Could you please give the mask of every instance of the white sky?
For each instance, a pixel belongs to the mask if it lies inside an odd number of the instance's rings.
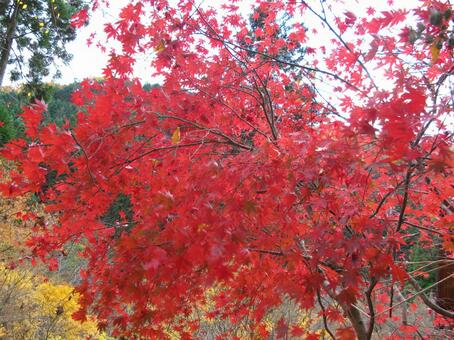
[[[60,83],[67,84],[76,81],[80,81],[86,78],[99,77],[102,75],[102,70],[105,66],[107,62],[107,55],[101,52],[95,45],[87,46],[87,40],[94,31],[97,34],[98,38],[103,36],[104,24],[110,22],[118,17],[119,10],[129,2],[126,0],[112,0],[110,8],[104,8],[97,11],[92,15],[88,26],[79,29],[76,39],[67,45],[67,49],[74,56],[69,65],[59,66],[62,73],[62,78],[57,81]]]

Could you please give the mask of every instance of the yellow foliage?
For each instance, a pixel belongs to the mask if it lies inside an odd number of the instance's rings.
[[[440,39],[436,39],[433,44],[432,44],[430,49],[432,57],[431,60],[432,64],[434,64],[438,59],[440,53],[439,42],[440,44]]]
[[[53,217],[45,213],[42,207],[31,195],[9,199],[0,196],[0,339],[51,339],[55,340],[72,339],[105,339],[104,335],[98,332],[95,320],[89,320],[83,323],[72,319],[72,314],[79,309],[79,296],[70,285],[62,284],[56,284],[44,278],[45,266],[38,266],[33,268],[33,272],[37,272],[41,275],[34,274],[30,271],[25,269],[26,263],[21,268],[11,269],[9,263],[21,263],[20,258],[28,257],[30,251],[22,244],[32,233],[32,227],[37,224],[42,227],[50,223],[55,223]],[[34,214],[37,218],[29,220],[26,216],[27,212]],[[0,160],[0,168],[6,169],[9,165]]]
[[[165,48],[165,42],[162,40],[155,48],[155,52],[158,53],[159,53],[165,50],[166,46]]]
[[[21,213],[26,210],[27,197],[21,197],[14,199],[7,199],[0,196],[0,253],[3,259],[10,256],[14,253],[23,250],[20,242],[27,238],[30,231],[30,227],[17,222],[18,216]]]
[[[325,331],[320,328],[320,317],[315,309],[307,311],[302,309],[288,297],[284,297],[281,305],[269,310],[265,315],[261,322],[257,324],[253,317],[254,311],[254,306],[250,310],[250,314],[245,316],[243,320],[233,323],[220,317],[213,316],[213,311],[221,312],[222,310],[215,304],[215,297],[223,290],[222,286],[214,286],[205,290],[205,300],[195,306],[193,313],[189,316],[180,316],[187,321],[198,321],[201,327],[198,333],[192,334],[197,338],[214,338],[217,336],[225,337],[227,333],[229,339],[235,336],[240,339],[249,340],[254,340],[263,339],[263,335],[262,330],[265,329],[269,334],[269,338],[275,338],[278,331],[279,320],[283,318],[289,327],[289,339],[294,339],[290,335],[291,331],[291,327],[296,326],[302,328],[305,332],[318,334],[322,337],[327,335]],[[166,335],[169,340],[174,340],[181,339],[181,335],[170,323],[166,331]],[[174,321],[179,321],[178,318]]]
[[[101,340],[102,336],[98,331],[95,320],[89,320],[83,323],[73,320],[71,316],[79,308],[78,301],[79,297],[70,286],[62,284],[53,284],[24,271],[9,269],[0,264],[0,325],[0,336],[9,339],[40,339],[44,338],[56,340],[71,339],[84,339],[88,337]]]
[[[96,324],[93,320],[89,320],[83,324],[72,319],[72,314],[79,309],[79,295],[73,291],[73,288],[67,285],[57,285],[49,283],[41,283],[37,288],[34,297],[38,304],[42,313],[46,317],[56,319],[55,328],[64,329],[64,338],[58,336],[50,337],[50,339],[73,339],[83,334],[90,335],[98,335]]]

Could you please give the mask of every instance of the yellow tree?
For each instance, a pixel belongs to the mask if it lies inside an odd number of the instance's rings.
[[[3,265],[0,268],[0,335],[10,339],[76,339],[91,338],[100,339],[104,337],[98,332],[96,322],[90,319],[83,323],[72,319],[72,314],[79,309],[78,301],[79,297],[70,285],[49,283],[43,278],[32,274],[24,270],[11,269]]]
[[[45,214],[40,205],[33,201],[31,196],[25,196],[9,199],[0,196],[0,338],[15,339],[77,339],[90,338],[101,339],[105,337],[98,332],[95,320],[91,319],[83,323],[73,320],[72,314],[79,309],[79,296],[69,284],[63,284],[56,273],[51,280],[46,277],[47,269],[43,266],[30,267],[24,259],[29,257],[29,250],[24,246],[24,242],[31,233],[35,222],[28,221],[26,214],[32,212],[41,218],[43,224],[53,217]],[[3,168],[7,164],[0,164]]]

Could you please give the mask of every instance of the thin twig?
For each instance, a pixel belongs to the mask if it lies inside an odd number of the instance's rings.
[[[326,313],[326,311],[321,299],[320,290],[317,290],[317,296],[318,302],[322,311],[322,316],[325,330],[331,337],[334,340],[336,339],[334,335],[330,329],[328,325]]]
[[[354,52],[341,36],[332,26],[327,20],[326,17],[324,18],[318,13],[311,8],[307,3],[306,1],[302,1],[303,6],[304,5],[325,24],[326,24],[328,28],[336,37],[342,44],[350,53],[355,54]],[[357,56],[356,60],[364,71],[365,71],[372,84],[377,91],[378,87],[372,77],[370,73],[362,61]]]
[[[437,282],[431,286],[424,289],[421,289],[421,288],[417,282],[411,277],[409,277],[410,284],[419,292],[414,295],[418,295],[429,308],[442,315],[449,318],[454,319],[454,312],[445,309],[431,301],[424,292],[428,289],[434,286],[439,284],[444,281],[453,277],[454,277],[454,274],[452,274]]]
[[[96,185],[99,190],[101,190],[101,189],[90,168],[89,162],[89,158],[85,150],[76,137],[73,131],[71,130],[70,129],[70,134],[72,138],[76,144],[81,150],[84,156],[86,163],[87,170],[93,183]]]
[[[376,277],[371,277],[370,284],[368,289],[366,292],[366,298],[368,305],[370,317],[369,320],[369,324],[367,332],[367,339],[371,339],[375,324],[375,313],[374,306],[371,295],[374,289],[378,282],[379,281],[374,278]]]
[[[450,318],[454,318],[454,313],[446,310],[430,301],[424,293],[426,291],[453,277],[454,277],[454,274],[452,274],[423,289],[418,289],[419,285],[410,277],[410,282],[418,291],[393,306],[392,309],[410,300],[415,297],[420,296],[426,304],[428,306],[438,313]],[[377,316],[381,315],[389,311],[389,308],[382,311],[374,316]]]

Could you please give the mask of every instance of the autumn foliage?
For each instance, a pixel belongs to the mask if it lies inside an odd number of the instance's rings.
[[[160,338],[168,336],[165,328],[171,323],[182,338],[189,338],[200,324],[187,318],[206,297],[206,290],[217,286],[213,316],[236,323],[247,318],[258,325],[269,310],[282,304],[283,298],[290,298],[302,309],[318,308],[328,335],[342,339],[370,339],[374,331],[390,320],[397,323],[396,337],[431,331],[402,320],[393,310],[417,296],[440,318],[453,318],[454,312],[441,306],[422,290],[416,279],[438,261],[453,261],[452,131],[452,94],[447,84],[453,73],[452,8],[443,1],[422,1],[413,9],[400,9],[391,5],[382,10],[370,8],[364,13],[345,12],[332,1],[312,5],[303,1],[255,1],[252,12],[245,16],[232,1],[217,10],[188,1],[131,1],[121,12],[119,20],[104,27],[109,40],[120,42],[121,49],[112,48],[104,82],[85,81],[72,99],[80,109],[76,127],[41,124],[46,104],[38,101],[23,110],[27,139],[13,141],[3,149],[2,155],[18,164],[2,190],[11,197],[33,191],[59,221],[50,227],[37,223],[29,244],[35,255],[53,265],[67,242],[81,243],[88,266],[81,271],[80,298],[83,307],[74,316],[83,320],[89,311],[118,334]],[[133,75],[134,62],[142,53],[153,54],[150,69],[162,82],[148,91]],[[437,257],[429,260],[429,267],[408,270],[415,244],[424,249],[437,249]],[[291,336],[318,337],[282,320],[281,327]],[[315,30],[331,35],[322,47]],[[251,329],[251,334],[265,339],[267,329]],[[75,26],[86,18],[86,11],[74,20]]]
[[[78,300],[79,296],[69,284],[62,282],[62,272],[58,283],[55,277],[49,278],[45,276],[46,272],[45,267],[36,265],[32,267],[28,262],[30,251],[24,246],[24,242],[31,233],[31,226],[37,222],[27,218],[26,212],[32,210],[35,216],[43,221],[52,221],[52,216],[46,215],[37,203],[32,204],[33,198],[29,195],[7,199],[0,196],[0,339],[38,339],[42,338],[57,339],[71,339],[91,337],[98,339],[106,339],[106,337],[98,331],[96,322],[90,316],[88,322],[83,323],[72,318],[72,314],[79,309]],[[11,168],[10,164],[3,162],[0,165],[4,168]]]
[[[35,276],[29,272],[22,270],[7,268],[0,264],[0,300],[2,304],[0,311],[0,337],[8,339],[33,339],[40,338],[63,339],[80,339],[90,337],[98,339],[106,339],[98,332],[96,322],[91,319],[84,323],[73,319],[71,315],[79,309],[78,300],[78,295],[71,286],[64,284],[57,284],[45,281],[43,277]]]

